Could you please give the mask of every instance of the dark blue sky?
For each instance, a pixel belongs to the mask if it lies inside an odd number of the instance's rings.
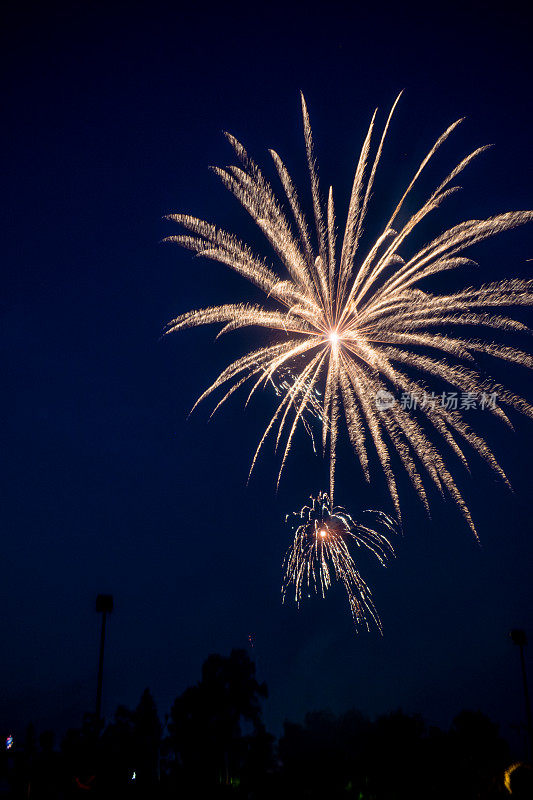
[[[280,604],[281,563],[290,539],[282,518],[325,485],[304,435],[299,439],[279,494],[275,495],[274,460],[268,451],[248,489],[245,485],[250,459],[275,398],[265,395],[244,412],[238,398],[209,423],[207,405],[187,420],[192,402],[226,362],[247,349],[247,333],[214,343],[214,330],[202,329],[159,341],[164,324],[178,313],[215,302],[255,299],[254,289],[225,268],[158,241],[175,230],[162,215],[181,210],[215,221],[262,245],[246,216],[206,167],[232,159],[221,130],[229,129],[266,165],[269,146],[281,153],[298,184],[307,190],[298,91],[306,92],[324,184],[333,183],[340,205],[347,197],[359,146],[375,105],[386,111],[399,89],[407,89],[393,124],[373,207],[376,220],[389,211],[410,173],[441,131],[460,115],[468,117],[428,174],[427,189],[470,149],[489,142],[497,145],[463,175],[464,194],[452,200],[428,234],[468,217],[531,207],[531,29],[511,2],[489,12],[480,5],[322,5],[206,5],[187,11],[172,3],[12,4],[3,22],[2,229],[2,561],[0,638],[6,655],[0,668],[2,734],[33,719],[40,728],[77,724],[94,700],[98,627],[93,601],[97,592],[113,592],[116,609],[109,626],[104,706],[109,715],[119,702],[133,705],[148,685],[165,713],[176,695],[197,679],[205,656],[243,646],[253,631],[259,675],[270,687],[266,723],[277,733],[284,718],[299,719],[307,709],[357,707],[371,715],[401,707],[444,725],[463,707],[480,708],[501,722],[505,733],[523,717],[517,657],[506,635],[512,626],[531,630],[531,457],[533,423],[514,417],[515,435],[481,421],[516,490],[511,496],[474,457],[472,475],[460,478],[480,530],[480,549],[452,506],[436,502],[433,522],[425,520],[404,480],[405,537],[389,570],[364,563],[386,633],[355,636],[342,591],[297,610]],[[531,230],[518,230],[476,248],[480,269],[463,277],[471,283],[530,273]],[[366,488],[348,451],[342,453],[338,500],[353,509],[388,506],[381,478]],[[496,374],[533,399],[533,380],[525,373],[502,369]]]

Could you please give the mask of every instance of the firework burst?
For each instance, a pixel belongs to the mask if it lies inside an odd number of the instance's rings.
[[[449,228],[412,254],[406,252],[410,234],[459,187],[452,184],[462,171],[486,148],[481,147],[463,158],[414,213],[404,221],[405,203],[424,169],[461,120],[450,125],[425,156],[372,246],[363,249],[363,232],[380,159],[397,98],[371,156],[376,117],[374,113],[358,159],[342,237],[338,237],[332,187],[322,202],[307,109],[302,95],[303,122],[315,228],[312,234],[290,175],[278,154],[270,150],[284,193],[283,206],[261,170],[234,136],[226,135],[241,165],[213,170],[251,216],[274,250],[276,262],[272,267],[235,236],[207,222],[182,213],[169,216],[187,231],[167,239],[230,267],[266,292],[267,304],[232,303],[181,314],[168,325],[167,332],[210,323],[222,323],[222,333],[254,325],[269,330],[268,341],[230,364],[196,402],[223,388],[217,408],[248,381],[249,397],[286,369],[294,377],[285,383],[277,407],[263,434],[252,462],[252,468],[269,433],[282,450],[278,484],[297,429],[320,397],[323,450],[329,455],[330,494],[333,498],[339,432],[344,424],[366,480],[370,480],[369,446],[372,442],[386,479],[397,517],[401,519],[397,482],[390,456],[395,452],[428,511],[427,485],[432,484],[456,503],[475,534],[474,524],[448,464],[451,456],[468,468],[466,450],[474,449],[505,482],[507,477],[483,438],[471,429],[460,409],[421,403],[416,412],[394,403],[388,408],[376,408],[376,397],[386,391],[422,398],[428,392],[427,377],[464,394],[498,393],[498,402],[489,411],[509,426],[508,408],[533,418],[533,408],[527,401],[484,376],[474,361],[478,353],[531,368],[533,359],[527,352],[480,338],[480,331],[523,332],[530,329],[500,309],[533,304],[532,280],[502,280],[440,296],[420,287],[428,277],[474,263],[460,254],[469,246],[533,219],[533,211],[508,212],[482,220],[472,219]],[[476,329],[476,338],[467,338],[456,331]]]
[[[294,592],[294,600],[299,605],[304,595],[312,591],[320,594],[324,597],[333,580],[342,581],[347,593],[350,607],[356,628],[364,627],[368,630],[372,621],[382,633],[381,621],[374,605],[370,589],[358,570],[350,551],[350,545],[369,550],[384,567],[388,559],[394,555],[393,546],[385,534],[392,534],[396,532],[395,524],[391,518],[379,511],[364,511],[369,525],[354,521],[348,512],[342,506],[332,506],[329,495],[321,491],[317,497],[310,496],[310,504],[285,517],[294,532],[294,539],[285,559],[285,572],[282,589],[282,597],[284,602],[289,592]]]

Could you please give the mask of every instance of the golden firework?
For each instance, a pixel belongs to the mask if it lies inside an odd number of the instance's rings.
[[[167,238],[203,256],[223,263],[264,290],[268,304],[234,303],[184,313],[168,324],[167,333],[198,325],[222,323],[222,333],[254,325],[269,329],[268,342],[231,363],[198,399],[202,400],[221,387],[225,389],[216,409],[241,386],[250,381],[249,398],[280,371],[289,369],[294,378],[282,395],[255,452],[251,469],[268,434],[275,434],[277,447],[283,443],[279,482],[298,424],[321,397],[322,447],[329,452],[330,494],[333,499],[338,436],[342,416],[367,482],[370,478],[368,445],[373,442],[399,520],[400,504],[391,455],[395,451],[424,505],[429,509],[423,475],[456,503],[475,534],[474,523],[438,444],[433,441],[435,432],[466,467],[465,445],[473,448],[505,482],[507,478],[484,439],[467,424],[461,408],[422,401],[431,393],[425,381],[428,377],[466,396],[497,396],[498,402],[487,405],[490,412],[509,426],[508,407],[533,418],[533,408],[526,400],[482,375],[474,360],[478,353],[532,368],[531,355],[513,347],[455,333],[458,328],[520,333],[530,329],[498,309],[532,305],[532,280],[506,280],[466,288],[451,294],[434,294],[419,286],[428,277],[475,262],[460,255],[467,247],[533,219],[533,211],[508,212],[482,220],[471,219],[449,228],[411,255],[404,253],[411,232],[459,188],[452,183],[471,161],[486,148],[480,147],[463,159],[405,222],[405,202],[428,163],[461,120],[450,125],[425,156],[374,243],[363,250],[363,229],[388,128],[399,96],[393,106],[371,158],[376,111],[373,116],[358,159],[343,235],[338,240],[332,187],[324,204],[321,197],[308,112],[302,95],[303,122],[315,227],[312,234],[290,175],[278,154],[270,150],[284,193],[283,206],[262,171],[233,136],[227,135],[241,165],[213,169],[250,215],[273,248],[276,264],[272,266],[236,237],[214,225],[185,214],[169,215],[188,232]],[[397,402],[378,405],[375,399],[393,394],[416,398],[416,413]]]
[[[286,521],[290,523],[294,531],[294,538],[285,560],[285,572],[282,589],[283,602],[293,586],[295,602],[299,605],[304,595],[312,591],[320,594],[324,597],[334,579],[342,582],[346,590],[352,615],[356,628],[364,627],[368,630],[372,621],[382,634],[381,621],[372,599],[372,594],[368,585],[361,575],[350,551],[350,545],[369,550],[384,567],[388,559],[394,555],[393,546],[381,528],[388,534],[397,532],[393,520],[381,511],[365,511],[367,524],[354,520],[343,506],[333,506],[327,493],[321,491],[316,498],[311,495],[309,505],[304,506],[300,511],[287,516]]]

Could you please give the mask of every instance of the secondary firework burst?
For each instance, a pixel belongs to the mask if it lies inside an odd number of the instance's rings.
[[[286,517],[294,533],[294,538],[285,560],[285,571],[282,589],[283,602],[291,592],[298,606],[304,596],[312,591],[321,594],[323,598],[334,580],[342,581],[346,590],[353,619],[357,629],[362,627],[369,629],[372,621],[382,633],[381,622],[373,601],[370,589],[358,570],[350,550],[353,546],[369,550],[384,567],[389,559],[394,555],[393,545],[387,536],[396,532],[395,522],[382,511],[364,511],[366,525],[361,521],[355,521],[342,506],[332,506],[328,493],[320,492],[317,497],[310,496],[310,504]]]
[[[321,397],[322,445],[329,458],[330,494],[333,498],[338,441],[342,420],[367,482],[370,478],[369,446],[372,442],[386,479],[397,517],[401,518],[396,476],[390,455],[396,453],[424,505],[429,510],[427,487],[432,484],[456,503],[475,534],[474,522],[455,481],[451,459],[468,468],[467,450],[476,451],[505,482],[507,478],[483,437],[468,425],[460,408],[420,403],[416,412],[393,402],[388,408],[377,408],[375,398],[385,392],[419,398],[431,393],[426,379],[459,392],[478,396],[497,392],[498,400],[488,411],[509,426],[509,408],[533,418],[533,405],[485,376],[475,362],[478,354],[531,368],[533,357],[517,348],[483,339],[482,331],[523,332],[530,329],[501,309],[533,304],[533,280],[503,280],[444,294],[434,294],[425,285],[430,277],[475,263],[461,254],[467,247],[533,219],[533,211],[518,211],[464,221],[438,235],[415,252],[408,253],[409,237],[456,190],[455,179],[486,147],[479,147],[460,161],[414,213],[406,217],[406,202],[430,160],[462,120],[449,126],[430,149],[386,219],[376,240],[367,246],[363,235],[377,171],[397,99],[375,144],[376,111],[372,118],[358,158],[343,234],[338,237],[333,190],[322,201],[307,108],[302,95],[303,123],[315,229],[312,234],[292,179],[278,153],[270,151],[284,194],[283,206],[263,172],[234,137],[226,135],[241,165],[213,170],[258,225],[275,253],[275,265],[268,263],[234,235],[185,213],[169,216],[187,231],[167,238],[205,257],[225,264],[265,292],[267,304],[232,303],[181,314],[168,325],[168,333],[195,326],[221,322],[223,333],[255,325],[269,331],[264,346],[251,350],[228,366],[199,398],[204,399],[220,388],[223,392],[216,409],[246,382],[250,388],[248,398],[287,368],[295,378],[287,383],[253,457],[252,468],[269,433],[282,450],[280,474],[284,468],[298,425]]]

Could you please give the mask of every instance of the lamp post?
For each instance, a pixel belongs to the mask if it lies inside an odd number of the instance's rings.
[[[105,635],[106,627],[106,616],[113,611],[113,595],[99,594],[96,599],[96,612],[102,614],[102,620],[100,642],[96,702],[96,725],[99,730],[101,719],[102,689]]]
[[[510,636],[514,644],[518,646],[520,650],[521,669],[522,673],[524,696],[528,737],[528,758],[530,763],[532,759],[533,739],[533,728],[532,715],[528,688],[524,649],[527,644],[527,639],[525,631],[520,629],[514,629],[510,632]]]

